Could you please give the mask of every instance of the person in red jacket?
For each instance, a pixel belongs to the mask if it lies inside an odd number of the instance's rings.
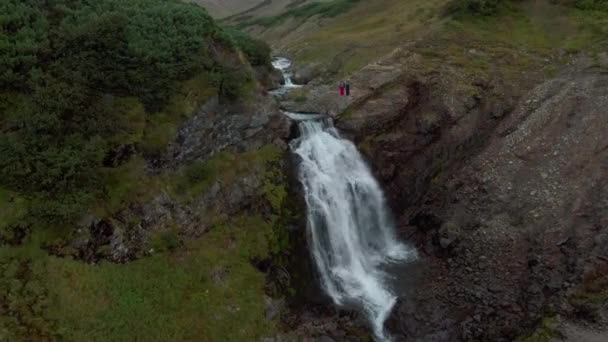
[[[340,96],[344,96],[345,94],[345,86],[344,82],[340,82],[339,87]]]

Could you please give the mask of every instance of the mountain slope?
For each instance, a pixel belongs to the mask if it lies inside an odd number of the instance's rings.
[[[398,220],[402,239],[414,241],[423,255],[421,262],[393,275],[415,284],[401,288],[401,299],[387,325],[398,340],[449,341],[543,341],[573,334],[572,324],[594,336],[606,337],[607,308],[606,251],[606,140],[601,132],[606,130],[605,105],[608,36],[607,15],[601,1],[379,1],[359,2],[334,16],[288,11],[268,17],[233,17],[234,23],[271,42],[278,53],[295,58],[295,79],[308,84],[282,99],[281,105],[291,111],[326,113],[336,117],[336,126],[359,145],[383,184]],[[341,339],[348,325],[328,313],[315,320],[304,310],[297,333]],[[336,81],[344,79],[351,83],[352,97],[338,97]],[[499,4],[490,9],[473,5],[483,3]]]
[[[0,229],[0,339],[12,341],[205,341],[261,339],[276,330],[275,317],[265,318],[267,273],[256,267],[282,252],[289,242],[281,226],[291,222],[283,164],[288,124],[262,86],[271,66],[268,46],[242,33],[222,28],[201,7],[176,1],[156,0],[49,1],[11,0],[0,3]]]
[[[208,10],[211,15],[215,18],[222,18],[246,11],[247,10],[255,7],[265,2],[268,2],[268,0],[192,0],[191,2],[196,3]]]

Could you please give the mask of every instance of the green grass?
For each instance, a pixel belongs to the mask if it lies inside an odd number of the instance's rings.
[[[222,153],[204,163],[196,163],[178,171],[160,176],[156,179],[165,187],[182,186],[186,192],[179,195],[190,199],[204,192],[212,182],[231,183],[238,177],[251,172],[262,172],[261,199],[271,210],[271,215],[264,217],[254,215],[215,219],[208,217],[211,223],[210,231],[196,241],[180,238],[179,227],[169,227],[153,235],[149,245],[154,251],[151,256],[125,264],[102,262],[94,266],[67,258],[50,257],[41,247],[64,235],[58,231],[38,231],[19,247],[0,247],[0,300],[8,304],[0,308],[0,337],[15,340],[33,339],[37,340],[96,341],[240,341],[257,340],[274,332],[276,323],[265,320],[264,310],[265,276],[253,266],[252,261],[267,259],[287,246],[287,234],[283,225],[293,214],[284,206],[288,199],[284,177],[280,164],[282,151],[270,144],[258,150],[239,154]],[[113,209],[127,206],[129,199],[137,198],[139,192],[150,186],[141,173],[143,160],[135,159],[121,167],[111,182],[113,191],[108,196],[107,203]],[[0,191],[0,209],[6,211],[7,191]]]
[[[260,25],[267,28],[279,25],[289,18],[296,18],[302,20],[304,20],[317,15],[320,18],[333,18],[352,9],[360,0],[329,0],[321,1],[317,0],[310,3],[306,3],[298,6],[293,5],[288,7],[287,11],[277,16],[262,17],[252,20],[241,22],[238,26],[242,28],[254,25]]]
[[[163,180],[160,176],[149,175],[146,170],[146,161],[140,156],[134,156],[127,162],[117,167],[104,169],[106,177],[106,191],[102,198],[97,201],[97,205],[93,210],[99,217],[110,216],[116,213],[120,210],[128,207],[133,204],[142,203],[151,199],[154,195],[159,193],[163,185]]]
[[[27,201],[16,194],[7,190],[0,188],[0,241],[5,240],[12,241],[15,237],[15,225],[19,224],[24,218],[27,212]]]
[[[205,192],[215,182],[222,184],[232,184],[238,177],[248,173],[265,172],[268,163],[279,161],[282,157],[282,153],[275,145],[266,145],[258,150],[251,151],[240,154],[236,154],[224,151],[217,154],[207,161],[195,161],[181,169],[178,173],[170,182],[172,192],[176,197],[188,202]]]
[[[331,18],[348,11],[361,0],[327,0],[325,1],[314,1],[314,2],[290,9],[286,14],[288,16],[293,16],[297,18],[308,18],[317,15],[321,17],[327,17]]]
[[[530,335],[525,337],[521,337],[515,340],[515,342],[548,342],[561,337],[559,333],[552,327],[556,322],[556,317],[546,317],[541,321],[539,326],[534,333]]]
[[[604,51],[608,45],[608,16],[605,12],[594,10],[579,10],[573,12],[571,15],[571,20],[577,23],[577,34],[567,37],[564,43],[564,48],[573,52],[584,50],[590,50],[595,52]]]
[[[8,334],[9,340],[35,339],[44,340],[54,336],[70,341],[235,341],[257,340],[275,330],[274,323],[265,320],[263,298],[265,278],[251,263],[250,259],[267,257],[269,252],[268,236],[273,228],[259,217],[236,218],[214,229],[199,240],[189,242],[173,252],[164,252],[126,264],[114,264],[103,262],[97,265],[89,265],[76,261],[48,256],[42,251],[34,247],[0,248],[0,298],[9,303],[8,307],[0,310],[0,334]]]
[[[172,251],[176,249],[181,246],[182,242],[178,234],[176,226],[166,231],[162,231],[157,233],[152,237],[150,245],[155,252],[161,252]]]
[[[439,12],[439,8],[445,4],[446,0],[421,1],[382,0],[378,1],[361,1],[351,8],[347,13],[325,21],[321,29],[311,29],[307,32],[300,32],[287,42],[287,49],[300,64],[317,63],[327,66],[335,78],[342,78],[359,69],[375,59],[387,54],[422,31],[433,30],[439,18],[431,14]],[[271,41],[274,37],[268,36]]]
[[[261,34],[270,42],[276,41],[302,65],[314,63],[324,65],[328,71],[323,77],[328,81],[345,78],[369,63],[390,53],[396,48],[404,46],[407,51],[422,53],[425,59],[433,54],[436,58],[424,61],[431,71],[447,62],[456,67],[484,73],[489,72],[498,64],[507,77],[516,77],[527,70],[538,70],[550,74],[563,62],[555,58],[560,52],[597,51],[605,50],[608,43],[608,17],[605,12],[594,10],[583,10],[572,7],[553,4],[549,1],[513,1],[507,6],[499,6],[498,12],[494,16],[460,15],[456,18],[444,16],[449,0],[423,1],[380,0],[359,3],[345,14],[323,22],[322,29],[313,24],[295,30],[302,22],[282,22],[280,27]],[[468,52],[472,49],[477,50],[480,54],[473,56]],[[294,31],[286,37],[283,32]],[[314,23],[316,18],[306,19]]]
[[[148,120],[144,120],[143,104],[135,98],[119,98],[116,102],[116,109],[129,118],[129,127],[120,127],[119,142],[135,144],[146,156],[159,156],[175,138],[179,124],[195,113],[197,108],[210,98],[217,95],[217,90],[213,87],[210,75],[206,73],[201,73],[190,80],[183,82],[179,89],[162,112],[151,114]],[[103,172],[106,186],[103,196],[96,201],[93,211],[99,217],[109,216],[133,204],[145,202],[161,191],[172,175],[149,175],[146,169],[146,162],[142,156],[136,155],[126,162],[116,167],[104,168]]]
[[[36,230],[21,246],[0,246],[0,302],[5,303],[0,308],[0,340],[131,341],[254,341],[274,333],[277,323],[265,320],[264,296],[266,289],[266,276],[253,266],[253,262],[270,258],[283,250],[289,243],[284,225],[293,215],[286,207],[287,195],[286,185],[280,162],[284,153],[273,145],[267,145],[257,150],[239,154],[221,153],[203,163],[194,163],[181,169],[156,176],[147,176],[144,171],[144,160],[136,158],[110,171],[108,175],[109,190],[99,215],[107,215],[136,203],[141,203],[162,188],[171,190],[172,195],[190,199],[202,194],[214,182],[230,184],[243,175],[262,172],[258,205],[265,208],[265,217],[254,214],[232,217],[207,215],[209,231],[198,240],[183,239],[178,227],[169,226],[153,235],[148,246],[154,250],[153,255],[125,264],[116,264],[103,261],[96,265],[85,264],[80,261],[48,255],[41,247],[58,243],[67,234],[61,230]],[[3,189],[0,193],[0,214],[12,213],[22,202]]]
[[[154,157],[160,155],[168,145],[175,138],[179,124],[195,113],[197,108],[210,98],[217,95],[217,89],[213,86],[212,76],[208,73],[203,72],[195,77],[181,84],[181,86],[172,97],[166,107],[160,112],[150,114],[139,146],[145,155]]]

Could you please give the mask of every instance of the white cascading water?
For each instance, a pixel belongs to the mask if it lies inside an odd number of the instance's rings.
[[[274,68],[279,70],[282,74],[285,82],[283,86],[271,92],[274,95],[280,95],[284,94],[290,90],[290,89],[302,87],[299,85],[294,84],[291,78],[292,74],[289,70],[292,63],[289,59],[282,57],[277,57],[273,59],[272,64]]]
[[[304,188],[311,253],[320,275],[322,287],[337,305],[353,305],[363,309],[370,321],[377,340],[386,341],[391,339],[385,334],[383,325],[397,299],[388,286],[388,276],[381,267],[392,262],[402,261],[416,257],[416,251],[396,241],[393,224],[382,191],[353,143],[340,137],[331,120],[327,115],[315,113],[285,113],[287,117],[299,123],[300,137],[290,143],[291,150],[301,158],[299,176]],[[291,62],[288,58],[278,57],[273,60],[274,67],[283,73],[285,84],[271,93],[278,96],[285,94],[290,90],[302,86],[293,84],[289,70]]]
[[[320,119],[299,120],[300,137],[291,143],[291,148],[301,159],[299,174],[304,190],[308,210],[307,217],[311,252],[319,272],[323,288],[337,305],[355,305],[363,309],[371,321],[376,339],[384,341],[391,339],[384,333],[383,324],[396,301],[396,296],[390,291],[387,280],[388,276],[381,267],[387,263],[415,258],[416,252],[396,240],[393,226],[382,191],[353,143],[340,137],[329,118]]]

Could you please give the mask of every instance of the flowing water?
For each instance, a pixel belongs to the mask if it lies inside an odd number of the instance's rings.
[[[337,305],[355,305],[362,308],[370,319],[377,339],[388,340],[382,327],[397,298],[388,287],[388,276],[381,267],[391,262],[401,261],[415,257],[415,252],[396,240],[393,227],[381,189],[353,143],[341,137],[331,123],[331,119],[301,121],[298,123],[301,136],[291,143],[292,149],[301,159],[299,174],[304,190],[308,210],[307,215],[311,252],[320,275],[323,288]]]
[[[291,150],[300,158],[299,175],[304,191],[307,208],[307,224],[309,236],[309,247],[320,276],[322,288],[338,306],[354,306],[363,310],[370,320],[376,339],[384,341],[391,339],[384,332],[383,325],[397,298],[390,289],[390,275],[384,271],[384,266],[416,257],[416,251],[397,241],[390,215],[381,189],[354,144],[340,136],[331,119],[323,114],[284,113],[297,122],[301,135],[290,143]],[[277,65],[284,66],[283,72],[289,67],[288,63],[276,58]]]
[[[282,57],[278,57],[273,59],[272,64],[274,68],[279,70],[282,74],[285,82],[283,86],[277,89],[272,91],[271,94],[275,95],[282,95],[286,93],[292,89],[301,87],[301,85],[294,84],[291,78],[293,76],[289,68],[290,68],[292,63],[289,59]]]

